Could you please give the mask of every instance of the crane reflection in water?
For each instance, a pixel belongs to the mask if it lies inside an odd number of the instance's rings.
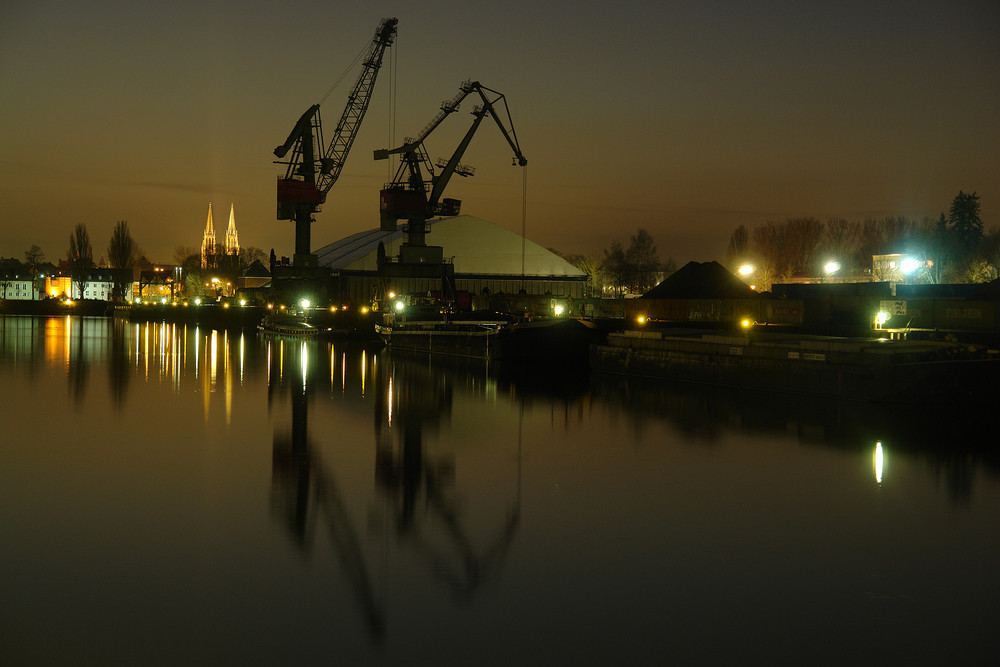
[[[306,555],[313,555],[319,525],[325,528],[372,640],[377,643],[385,641],[388,604],[378,580],[386,577],[384,556],[375,555],[376,548],[366,544],[356,518],[359,501],[346,491],[352,481],[332,463],[328,448],[335,437],[329,434],[316,438],[309,430],[309,411],[314,401],[339,400],[338,393],[374,412],[374,446],[346,439],[333,443],[334,448],[372,446],[373,460],[372,495],[385,510],[387,530],[379,532],[383,554],[388,536],[395,537],[395,546],[459,602],[470,602],[485,582],[498,576],[520,524],[520,441],[517,445],[516,476],[504,516],[492,517],[487,524],[472,520],[466,507],[474,480],[462,480],[454,452],[432,453],[424,442],[450,421],[455,384],[450,374],[425,364],[400,362],[361,349],[338,353],[330,344],[275,339],[268,342],[268,400],[272,407],[279,395],[287,394],[291,409],[291,426],[274,432],[272,474],[272,507],[287,529],[295,545]]]

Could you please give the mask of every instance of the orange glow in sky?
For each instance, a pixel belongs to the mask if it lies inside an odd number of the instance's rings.
[[[20,257],[31,244],[39,244],[50,262],[65,256],[72,226],[85,222],[98,260],[117,220],[123,219],[150,260],[169,263],[177,246],[200,246],[207,204],[236,204],[240,243],[289,256],[295,246],[292,224],[275,220],[275,179],[284,172],[271,155],[309,105],[318,102],[369,42],[382,16],[399,17],[397,41],[385,60],[367,116],[345,168],[311,230],[314,248],[378,225],[378,196],[390,166],[371,155],[418,133],[465,79],[474,79],[505,94],[521,147],[529,161],[526,187],[497,128],[483,125],[462,161],[478,168],[474,178],[453,178],[447,196],[463,200],[463,211],[520,233],[523,195],[529,239],[565,252],[595,255],[643,227],[651,232],[662,260],[721,260],[732,228],[795,216],[846,217],[901,215],[938,217],[959,190],[979,192],[986,229],[999,223],[1000,81],[1000,10],[991,2],[716,3],[580,2],[572,6],[521,1],[366,5],[304,0],[293,10],[281,3],[63,3],[15,0],[0,9],[0,168],[0,256]],[[471,106],[455,115],[426,141],[431,159],[450,155],[471,120]],[[354,67],[321,107],[328,139],[358,71]],[[389,91],[396,92],[395,125],[390,126]]]

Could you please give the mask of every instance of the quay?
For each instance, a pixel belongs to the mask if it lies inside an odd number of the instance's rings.
[[[631,330],[607,335],[607,342],[590,345],[590,370],[638,377],[665,378],[726,386],[830,397],[902,403],[949,403],[980,404],[997,401],[1000,375],[1000,353],[989,347],[943,341],[919,341],[882,338],[843,338],[759,331],[736,334],[698,330],[667,329],[659,331]]]

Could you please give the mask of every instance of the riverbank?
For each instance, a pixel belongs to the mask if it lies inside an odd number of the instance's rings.
[[[1000,377],[1000,355],[996,349],[945,342],[831,337],[755,332],[733,335],[714,332],[669,330],[661,331],[628,331],[609,335],[606,343],[590,347],[590,370],[640,377],[665,378],[737,387],[841,398],[907,403],[985,403],[997,399],[996,377]]]
[[[40,316],[44,317],[73,315],[82,316],[110,316],[112,312],[112,304],[106,301],[94,300],[86,300],[68,301],[52,298],[36,300],[18,300],[8,299],[0,300],[0,315],[17,315]]]

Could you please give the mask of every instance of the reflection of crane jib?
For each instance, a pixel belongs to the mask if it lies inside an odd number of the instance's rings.
[[[360,389],[360,375],[368,374],[373,385],[354,400],[372,401],[375,419],[375,488],[388,502],[386,519],[402,545],[428,567],[435,580],[461,600],[470,600],[486,582],[500,573],[520,523],[520,435],[518,439],[517,486],[504,515],[489,523],[485,542],[466,513],[462,497],[455,493],[456,471],[453,456],[429,454],[423,437],[450,421],[455,383],[451,376],[419,365],[395,364],[359,351],[357,355],[368,361],[366,372],[345,355],[339,365],[352,373],[347,386]],[[308,344],[288,346],[283,375],[278,368],[282,363],[279,354],[268,354],[269,371],[268,401],[283,392],[290,399],[291,429],[274,431],[272,469],[272,509],[288,529],[295,546],[310,554],[319,528],[328,534],[358,609],[374,642],[381,643],[386,638],[387,605],[377,581],[378,561],[367,558],[362,533],[351,511],[355,506],[317,442],[309,433],[310,402],[327,394],[327,386],[340,389],[331,361],[342,357],[321,353]],[[330,372],[321,366],[330,359]]]
[[[488,544],[476,546],[453,491],[456,481],[455,461],[450,458],[431,457],[423,446],[424,427],[436,429],[443,422],[450,421],[452,405],[452,383],[445,373],[431,373],[423,366],[385,364],[376,381],[376,479],[380,488],[390,501],[396,532],[401,541],[426,563],[437,579],[448,585],[458,599],[469,600],[487,579],[498,572],[511,545],[520,522],[520,488],[502,523]],[[446,539],[443,544],[434,544],[432,525],[443,527]]]

